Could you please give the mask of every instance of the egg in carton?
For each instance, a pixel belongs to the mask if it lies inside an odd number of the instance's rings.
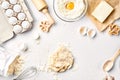
[[[7,16],[8,23],[13,26],[13,32],[16,34],[22,33],[27,31],[31,29],[32,27],[33,18],[32,17],[24,1],[25,0],[1,0],[1,6],[5,15]]]

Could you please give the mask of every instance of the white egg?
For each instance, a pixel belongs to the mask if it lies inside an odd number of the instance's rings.
[[[13,16],[14,13],[12,9],[7,9],[5,13],[5,14],[9,17]]]
[[[25,13],[19,13],[17,17],[19,20],[24,20],[26,16]]]
[[[31,25],[30,24],[28,21],[23,21],[22,23],[22,27],[25,29],[29,29]]]
[[[17,5],[14,5],[13,10],[16,12],[20,12],[21,10],[21,6],[19,4],[15,4]]]
[[[14,25],[15,24],[17,23],[17,18],[15,17],[10,17],[8,20],[9,23]]]
[[[17,2],[17,0],[9,0],[11,4],[16,4]]]
[[[13,28],[14,33],[16,33],[17,34],[22,32],[22,27],[19,25],[15,25]]]
[[[4,1],[1,6],[3,7],[1,8],[8,9],[10,4],[8,3],[10,2]]]

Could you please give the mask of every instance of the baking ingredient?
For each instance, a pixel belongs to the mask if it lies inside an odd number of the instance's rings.
[[[13,30],[15,34],[22,33],[31,29],[32,27],[32,23],[33,19],[24,1],[25,0],[1,0],[1,5],[0,3],[1,7],[3,4],[3,7],[1,9],[3,14],[5,14],[5,20],[8,21],[10,27],[11,25],[12,29],[11,27],[12,30],[12,32]],[[17,28],[16,26],[17,24]]]
[[[16,57],[13,62],[9,65],[8,72],[7,70],[8,75],[17,75],[21,72],[23,61],[21,58],[21,56],[16,56]]]
[[[1,6],[3,7],[1,8],[8,9],[10,5],[8,1],[3,1]]]
[[[21,24],[24,29],[29,29],[31,25],[30,24],[28,21],[23,21],[22,24]]]
[[[66,9],[70,10],[74,9],[74,2],[68,2],[66,5]]]
[[[73,66],[74,60],[74,59],[72,55],[71,51],[68,50],[65,46],[61,46],[55,53],[50,56],[48,64],[49,64],[49,69],[53,70],[51,71],[59,72],[63,72],[69,69]]]
[[[5,13],[5,14],[9,17],[13,16],[14,13],[12,9],[7,9]]]
[[[120,14],[119,16],[120,12],[120,5],[119,7],[120,0],[95,0],[97,1],[92,0],[88,0],[89,8],[88,6],[87,14],[86,14],[89,19],[93,22],[95,26],[98,30],[99,31],[101,32],[106,30],[108,28],[109,24],[113,23],[118,19],[120,18]],[[91,15],[93,11],[94,9],[95,11],[96,6],[100,4],[99,3],[102,1],[105,1],[111,5],[114,9],[113,11],[103,23],[102,23],[95,18],[95,17]],[[101,14],[102,11],[106,11],[104,9],[99,11]]]
[[[55,0],[54,2],[55,6],[55,8],[54,6],[56,13],[57,11],[57,15],[58,15],[62,18],[69,19],[73,19],[77,18],[82,15],[85,9],[85,5],[84,0]]]
[[[10,17],[8,20],[9,23],[13,25],[17,24],[17,18],[15,17]]]
[[[20,55],[21,54],[15,53],[17,54],[13,54],[16,52],[12,51],[12,52],[9,50],[5,49],[1,47],[0,48],[1,48],[0,51],[0,62],[2,61],[4,62],[1,63],[0,64],[4,66],[5,67],[2,67],[0,66],[1,71],[0,69],[0,75],[5,76],[17,75],[17,73],[19,73],[22,67],[21,64],[22,66],[23,61]]]
[[[110,24],[109,27],[109,33],[110,35],[114,35],[118,36],[120,33],[120,27],[118,25],[114,24]]]
[[[25,13],[19,13],[17,17],[19,20],[24,20],[26,16]]]
[[[89,30],[85,27],[81,27],[80,30],[80,34],[84,36],[87,34],[87,30]]]
[[[114,55],[113,57],[105,62],[103,66],[103,70],[106,72],[110,71],[113,67],[114,65],[114,63],[116,59],[120,54],[120,48]]]
[[[20,25],[15,25],[13,28],[14,33],[17,34],[21,33],[23,29],[22,28]]]
[[[17,0],[9,0],[11,4],[16,4],[17,2]]]
[[[80,30],[80,34],[84,36],[86,35],[91,38],[94,38],[96,35],[96,31],[92,29],[88,29],[87,27],[81,27]]]
[[[96,31],[91,29],[90,28],[87,32],[87,36],[91,37],[89,38],[94,38],[96,35]]]
[[[16,12],[20,12],[21,10],[21,6],[19,4],[15,4],[17,5],[14,5],[13,10]]]
[[[113,10],[113,8],[105,1],[101,1],[99,4],[92,13],[93,16],[102,23],[106,20],[106,18],[110,15]]]

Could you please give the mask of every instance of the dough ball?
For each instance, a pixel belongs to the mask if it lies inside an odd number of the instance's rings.
[[[49,70],[50,69],[56,72],[63,72],[71,68],[74,62],[73,55],[72,57],[71,51],[68,50],[65,46],[61,46],[55,53],[50,56],[49,63],[48,62],[49,66]]]

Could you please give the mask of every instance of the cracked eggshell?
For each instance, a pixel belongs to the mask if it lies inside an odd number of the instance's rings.
[[[87,34],[87,30],[89,30],[85,27],[81,27],[80,30],[80,34],[84,36]]]
[[[20,12],[21,10],[21,6],[19,4],[15,4],[17,5],[14,5],[13,10],[16,12]]]
[[[9,17],[13,16],[14,13],[12,9],[7,9],[5,13],[5,14]]]
[[[96,35],[96,31],[91,29],[89,29],[87,33],[87,36],[91,37],[89,38],[94,38]]]
[[[10,0],[8,1],[12,4],[16,4],[18,0]]]
[[[2,8],[7,9],[8,9],[10,5],[8,1],[3,1],[1,5]]]
[[[21,33],[23,29],[22,28],[20,25],[15,25],[13,28],[14,33],[17,34]]]
[[[26,17],[25,13],[19,13],[17,17],[19,20],[24,20]]]
[[[10,17],[8,20],[9,23],[13,25],[17,23],[17,18],[15,17]]]

